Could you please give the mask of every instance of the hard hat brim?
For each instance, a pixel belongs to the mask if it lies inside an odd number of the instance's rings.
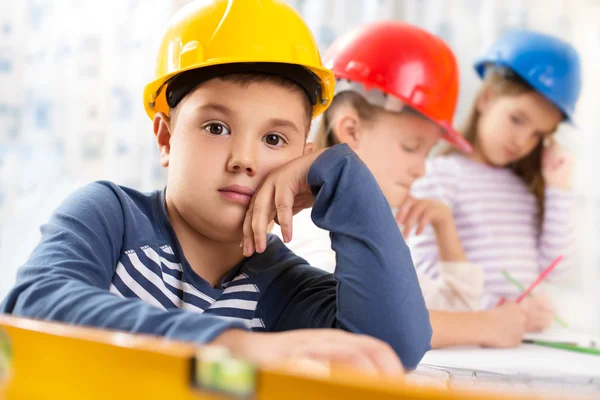
[[[169,113],[169,108],[165,94],[166,92],[166,85],[176,76],[184,72],[207,67],[212,66],[232,64],[256,64],[262,62],[249,62],[246,60],[237,60],[229,59],[227,60],[220,60],[205,64],[201,66],[193,65],[162,76],[146,85],[144,89],[144,105],[147,114],[152,120],[157,112]],[[321,114],[329,105],[332,101],[335,85],[335,78],[332,72],[325,68],[288,63],[264,61],[274,64],[299,65],[307,69],[317,76],[321,86],[321,98],[313,107],[312,117],[314,118]],[[248,68],[248,73],[252,70]]]
[[[443,128],[445,132],[441,139],[443,139],[454,147],[466,153],[472,153],[473,151],[472,145],[457,131],[448,123],[444,121],[438,121],[437,124]]]
[[[564,116],[564,121],[576,127],[577,125],[574,118],[574,110],[568,110],[554,98],[553,94],[548,92],[546,88],[539,86],[536,82],[531,80],[515,71],[510,64],[511,63],[495,60],[497,61],[492,61],[485,59],[478,59],[473,65],[474,68],[477,74],[481,79],[485,79],[488,68],[506,68],[510,70],[519,77],[522,81],[544,97],[562,112]]]

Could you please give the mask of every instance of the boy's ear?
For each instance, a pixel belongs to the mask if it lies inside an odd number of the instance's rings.
[[[492,89],[488,87],[483,90],[478,97],[476,103],[477,110],[480,114],[485,112],[489,107],[495,98],[495,95]]]
[[[347,108],[333,126],[333,133],[340,143],[346,143],[354,150],[358,150],[361,135],[360,122],[358,115],[354,110]]]
[[[160,162],[161,166],[165,167],[169,167],[170,150],[171,130],[171,126],[169,117],[163,113],[160,112],[155,115],[154,122],[154,132],[160,154]]]
[[[312,153],[315,149],[315,147],[314,143],[310,142],[309,142],[305,144],[304,149],[304,153],[302,154],[308,154]]]

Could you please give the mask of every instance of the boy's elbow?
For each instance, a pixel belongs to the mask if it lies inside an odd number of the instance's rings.
[[[15,315],[20,316],[18,311],[19,305],[21,298],[24,294],[25,288],[17,286],[11,289],[3,300],[0,304],[0,314],[11,314]]]
[[[3,300],[0,304],[0,314],[12,314],[15,304],[14,299],[12,298],[10,292],[8,296],[8,297]]]
[[[43,301],[36,301],[35,294],[31,297],[27,291],[19,290],[15,289],[11,290],[0,305],[0,313],[5,314],[9,314],[20,317],[45,319],[43,313],[40,313],[38,309],[41,308],[44,303]]]
[[[400,358],[406,370],[414,370],[421,361],[424,356],[431,348],[432,329],[430,324],[428,323],[420,329],[413,329],[407,332],[405,338],[399,343],[394,344],[393,347]]]
[[[0,313],[9,314],[20,317],[40,319],[56,319],[54,315],[60,311],[60,307],[56,307],[56,296],[60,291],[62,285],[52,280],[42,278],[37,281],[30,280],[26,280],[17,284],[8,294],[0,306]]]
[[[404,368],[409,371],[415,369],[421,361],[424,356],[431,348],[430,344],[430,340],[421,340],[420,343],[415,343],[415,347],[408,350],[401,358]]]

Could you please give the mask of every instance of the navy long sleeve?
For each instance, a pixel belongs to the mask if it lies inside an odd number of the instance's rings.
[[[291,291],[289,301],[285,302],[284,310],[274,327],[275,331],[322,326],[339,327],[352,332],[366,334],[380,339],[391,345],[400,357],[407,368],[414,368],[429,349],[432,332],[428,313],[408,248],[402,237],[388,203],[371,173],[351,149],[345,145],[338,145],[321,155],[313,165],[308,176],[308,182],[316,196],[311,217],[317,226],[330,232],[333,249],[336,253],[336,267],[334,276],[311,268],[296,268],[286,270],[280,280],[284,282],[302,282],[302,285],[291,288],[276,281],[271,286],[273,299],[265,303],[270,304],[285,291]]]

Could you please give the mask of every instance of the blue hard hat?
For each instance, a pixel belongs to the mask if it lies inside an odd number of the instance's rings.
[[[581,79],[580,60],[577,51],[568,43],[553,36],[536,32],[523,30],[517,30],[509,33],[500,38],[483,56],[475,62],[474,66],[479,76],[484,78],[488,66],[509,68],[537,91],[559,108],[564,114],[568,121],[572,122],[575,106],[580,93],[581,85]]]

